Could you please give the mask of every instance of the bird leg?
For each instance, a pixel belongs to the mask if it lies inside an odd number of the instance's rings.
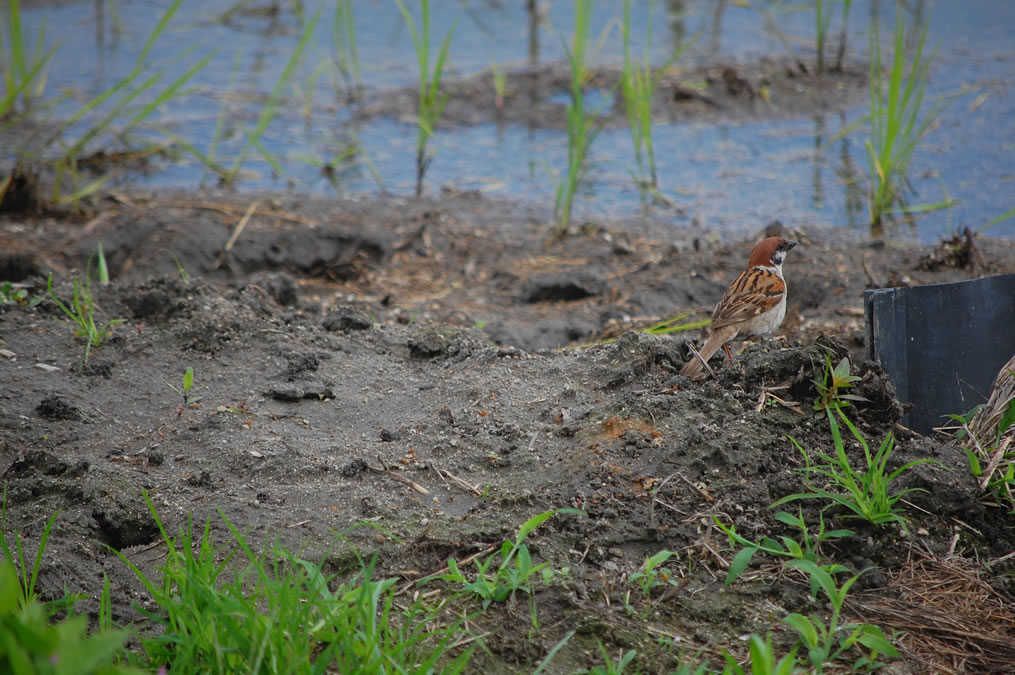
[[[723,347],[725,350],[727,356],[727,360],[732,360],[732,355],[731,350],[728,343],[723,343]]]

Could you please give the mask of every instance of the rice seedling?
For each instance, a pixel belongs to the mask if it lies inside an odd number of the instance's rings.
[[[981,234],[987,230],[997,225],[1010,219],[1015,216],[1015,208],[1012,208],[987,222],[976,230],[976,234]]]
[[[911,207],[904,203],[908,186],[906,176],[914,151],[953,97],[943,98],[921,115],[931,59],[925,58],[923,53],[927,32],[926,25],[919,35],[911,59],[906,56],[907,35],[903,11],[896,9],[893,62],[885,80],[878,22],[872,22],[869,41],[870,55],[869,113],[870,137],[865,143],[871,186],[869,201],[869,216],[872,224],[879,225],[896,204],[901,205],[900,212],[924,211],[952,206],[953,200]]]
[[[575,22],[571,46],[561,35],[561,41],[569,62],[571,76],[570,85],[570,98],[566,108],[568,140],[568,158],[566,175],[557,184],[554,212],[557,219],[556,234],[560,236],[566,234],[569,228],[574,198],[587,170],[586,162],[590,147],[601,129],[599,121],[600,113],[610,99],[605,99],[598,110],[586,113],[583,87],[587,70],[586,55],[588,40],[588,26],[591,9],[591,0],[575,0],[574,7]]]
[[[831,8],[826,6],[824,0],[815,0],[816,70],[820,74],[826,71],[826,67],[824,55],[827,41],[827,36],[832,13]],[[841,73],[846,46],[848,18],[853,0],[842,0],[843,10],[840,40],[835,63],[829,70]]]
[[[340,0],[336,3],[332,28],[332,40],[334,47],[334,62],[337,70],[343,81],[347,99],[351,101],[361,98],[364,85],[358,47],[355,21],[354,6],[351,0]]]
[[[104,324],[97,324],[95,320],[96,303],[92,291],[92,261],[97,255],[93,254],[87,261],[83,285],[78,278],[74,278],[73,295],[69,303],[65,303],[58,298],[53,289],[53,277],[51,273],[47,280],[47,292],[50,298],[62,312],[70,324],[75,327],[75,336],[85,338],[86,346],[83,361],[87,363],[92,347],[99,347],[105,339],[111,335],[114,327],[125,322],[125,319],[110,319]],[[100,268],[105,266],[104,256],[99,255]],[[101,254],[101,247],[97,253]],[[108,284],[108,271],[106,279]]]
[[[428,608],[419,597],[403,606],[395,604],[394,579],[373,579],[374,560],[363,564],[359,574],[331,589],[335,580],[324,576],[319,565],[302,559],[277,544],[255,553],[242,532],[220,511],[220,517],[232,535],[232,551],[224,557],[212,538],[210,518],[198,533],[190,516],[176,537],[168,534],[147,493],[145,498],[168,551],[159,580],[150,578],[121,552],[112,551],[134,572],[158,607],[154,610],[142,610],[155,628],[138,635],[143,652],[134,658],[150,669],[164,668],[175,673],[382,672],[462,672],[467,666],[474,647],[463,649],[457,644],[464,620],[444,621],[445,604]]]
[[[257,151],[279,177],[286,175],[277,158],[266,149],[261,140],[265,132],[277,113],[283,90],[289,82],[292,74],[312,36],[321,12],[320,6],[309,20],[305,21],[300,39],[290,55],[289,59],[263,106],[254,128],[245,132],[245,142],[239,154],[235,159],[231,168],[220,178],[225,185],[233,184],[252,150]]]
[[[0,13],[0,52],[6,57],[2,66],[5,95],[0,101],[0,121],[17,111],[18,100],[22,102],[21,111],[26,113],[32,109],[36,100],[43,97],[47,79],[47,68],[60,43],[54,45],[44,52],[45,38],[45,23],[40,24],[38,33],[32,46],[22,27],[20,11],[20,0],[9,0],[6,19]]]
[[[836,72],[842,72],[847,44],[847,39],[848,19],[852,4],[852,0],[843,0],[843,10],[842,23],[840,33],[839,45],[836,56],[836,60],[833,69]]]
[[[76,203],[100,188],[110,176],[84,181],[77,166],[84,149],[96,139],[115,128],[116,140],[124,139],[136,128],[141,125],[161,106],[180,95],[182,86],[210,61],[214,53],[205,55],[160,91],[154,91],[168,70],[164,69],[150,70],[148,57],[155,42],[163,33],[183,0],[175,0],[166,10],[144,44],[130,73],[108,88],[83,104],[71,115],[42,134],[25,132],[21,146],[15,149],[15,153],[23,162],[32,163],[43,161],[51,164],[55,172],[52,199],[54,203]],[[34,50],[29,54],[19,17],[18,1],[8,3],[7,40],[11,66],[4,71],[7,92],[0,106],[0,116],[10,111],[19,96],[25,97],[34,79],[35,87],[26,104],[42,96],[45,69],[49,66],[59,44],[42,53],[44,33],[41,29]],[[100,112],[105,111],[73,141],[66,140],[67,132],[90,116]],[[50,156],[50,149],[58,145],[60,150],[55,158]],[[143,96],[148,100],[142,105],[134,107],[135,101]],[[184,59],[192,50],[186,48],[177,59]]]
[[[824,52],[827,33],[830,17],[830,12],[824,12],[825,9],[823,0],[815,0],[815,13],[816,59],[817,57],[816,69],[818,73],[824,72]]]
[[[640,63],[636,63],[631,54],[631,0],[625,0],[622,27],[622,35],[624,50],[624,64],[621,79],[621,88],[625,104],[625,108],[634,148],[638,173],[636,182],[642,195],[658,192],[658,180],[654,153],[653,136],[652,103],[661,74],[678,58],[687,45],[682,43],[660,68],[653,70],[651,58],[654,0],[650,0],[648,7],[649,20],[647,24],[644,52]]]
[[[108,101],[112,101],[109,110],[80,137],[62,150],[58,159],[54,161],[57,177],[54,183],[52,200],[56,203],[67,202],[74,203],[98,190],[110,176],[106,175],[82,186],[77,166],[80,155],[89,143],[116,126],[116,135],[121,138],[143,123],[159,108],[179,95],[183,86],[210,62],[216,52],[210,52],[193,64],[157,94],[151,94],[168,70],[162,68],[149,73],[148,56],[157,40],[165,31],[183,0],[175,0],[165,11],[143,46],[130,73],[113,85],[87,102],[72,115],[61,123],[56,130],[43,144],[44,149],[63,139],[65,132],[91,113],[100,109]],[[70,194],[63,197],[63,177],[70,178],[72,185]],[[130,107],[142,94],[150,98],[147,102],[135,110]],[[185,49],[178,58],[189,56],[192,49]]]
[[[830,504],[826,508],[837,505],[846,509],[849,513],[846,517],[863,519],[875,525],[894,523],[906,528],[906,520],[901,510],[896,507],[897,502],[906,494],[920,490],[912,488],[893,493],[889,486],[896,478],[916,465],[937,462],[928,458],[910,461],[889,473],[886,467],[894,448],[894,435],[890,432],[873,455],[867,442],[839,406],[827,406],[825,410],[833,437],[834,457],[818,451],[817,455],[825,464],[812,465],[810,455],[793,437],[789,438],[804,457],[806,465],[802,470],[807,476],[816,476],[829,483],[836,490],[810,485],[811,492],[788,495],[773,503],[772,508],[795,500],[816,498],[829,500]],[[867,467],[860,471],[852,466],[847,455],[836,417],[840,418],[863,449]]]
[[[437,51],[432,70],[430,64],[430,13],[428,0],[420,0],[420,23],[418,27],[403,0],[395,0],[412,37],[417,60],[418,72],[418,106],[416,160],[416,177],[415,194],[417,198],[422,196],[424,177],[433,158],[427,151],[429,142],[434,134],[434,130],[447,102],[448,96],[441,93],[440,85],[449,54],[450,43],[456,26],[450,27]]]

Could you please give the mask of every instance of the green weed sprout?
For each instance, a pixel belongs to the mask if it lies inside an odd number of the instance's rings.
[[[194,404],[201,400],[201,396],[191,396],[191,392],[194,380],[194,371],[192,367],[188,367],[183,376],[181,386],[177,387],[163,378],[164,383],[181,397],[183,401],[177,407],[177,417],[181,416],[188,405]]]
[[[850,374],[850,363],[848,357],[844,357],[833,367],[830,358],[826,353],[825,360],[825,366],[822,380],[812,380],[818,392],[813,406],[814,410],[819,412],[831,407],[837,408],[849,406],[851,401],[868,401],[864,397],[857,395],[840,393],[844,390],[863,378]]]
[[[1012,429],[1015,424],[1015,371],[1010,360],[995,380],[988,403],[978,405],[964,415],[949,415],[950,418],[958,422],[961,428],[956,432],[956,440],[960,442],[966,454],[971,474],[977,479],[980,490],[987,492],[1006,505],[1011,512],[1015,513],[1015,452]]]
[[[427,146],[447,102],[448,96],[440,93],[440,84],[449,53],[450,44],[455,27],[449,29],[439,48],[431,72],[430,61],[430,21],[429,0],[420,0],[421,14],[420,27],[416,26],[411,14],[402,0],[395,0],[409,29],[415,49],[419,73],[418,86],[418,121],[416,163],[416,181],[415,194],[418,199],[422,194],[424,176],[432,160],[432,156],[427,154]]]
[[[524,523],[520,528],[514,541],[506,541],[501,545],[499,566],[493,567],[497,554],[493,554],[483,562],[476,561],[477,572],[474,580],[469,581],[460,570],[454,557],[448,560],[449,572],[436,578],[464,585],[463,590],[480,598],[484,610],[493,602],[503,603],[519,591],[532,595],[533,590],[530,579],[547,567],[547,562],[533,566],[529,551],[524,541],[533,530],[556,514],[585,514],[577,509],[559,509],[538,514]],[[434,577],[421,580],[422,583]],[[543,574],[543,580],[547,579],[547,575]]]
[[[662,550],[651,556],[646,556],[646,560],[639,571],[630,575],[627,583],[638,585],[648,603],[643,612],[643,616],[647,617],[654,605],[651,598],[653,591],[660,587],[668,585],[679,588],[680,583],[664,565],[671,558],[677,553],[666,550]],[[634,613],[634,607],[629,603],[630,591],[624,595],[624,606],[629,615]]]
[[[960,422],[964,429],[961,436],[957,435],[958,440],[965,441],[968,436],[969,442],[963,444],[971,474],[978,480],[981,489],[1006,502],[1011,512],[1015,512],[1015,450],[1011,449],[1011,442],[1004,440],[1004,435],[1015,422],[1015,398],[1009,404],[1005,414],[998,423],[996,436],[992,443],[988,444],[981,443],[979,439],[974,438],[967,425],[973,413],[966,416],[948,415],[953,419]]]
[[[575,19],[572,45],[569,46],[565,38],[561,35],[561,41],[569,62],[571,74],[570,97],[566,110],[568,137],[568,153],[567,174],[558,184],[555,196],[554,213],[558,220],[556,230],[558,237],[566,234],[569,228],[574,198],[585,175],[587,155],[592,144],[603,126],[599,122],[600,113],[609,100],[604,100],[599,109],[588,114],[585,109],[583,87],[587,70],[586,57],[589,18],[591,11],[591,0],[575,0]]]
[[[862,571],[845,581],[840,588],[827,570],[808,560],[794,560],[786,563],[787,567],[798,569],[810,576],[813,591],[815,584],[822,589],[832,605],[832,614],[827,625],[817,616],[808,617],[794,612],[783,619],[786,624],[797,630],[806,649],[809,663],[816,673],[821,674],[826,664],[834,663],[842,654],[855,647],[865,646],[869,651],[853,663],[853,669],[876,669],[882,666],[878,661],[880,655],[896,659],[899,655],[897,650],[887,639],[879,627],[867,624],[840,624],[840,616],[848,591],[866,570]]]
[[[888,473],[887,465],[894,447],[894,436],[890,431],[875,453],[871,452],[868,443],[840,408],[831,406],[825,409],[833,437],[834,457],[818,451],[817,455],[825,464],[812,465],[810,456],[794,438],[789,438],[803,455],[807,466],[801,470],[810,476],[819,476],[835,489],[818,488],[811,486],[812,492],[788,495],[775,502],[773,508],[795,500],[816,498],[831,501],[827,508],[836,505],[843,507],[851,513],[846,517],[859,518],[879,526],[889,523],[896,523],[905,528],[906,522],[901,510],[896,508],[897,502],[908,493],[921,490],[917,488],[911,488],[894,493],[890,492],[890,484],[904,472],[919,464],[937,462],[928,458],[913,460]],[[844,422],[863,449],[867,467],[862,472],[852,467],[847,455],[836,417]]]
[[[893,206],[902,201],[906,187],[906,174],[915,149],[942,111],[954,97],[941,100],[921,117],[921,113],[931,60],[922,58],[927,32],[926,26],[922,31],[913,53],[912,63],[907,63],[905,22],[902,10],[897,8],[895,23],[894,58],[886,86],[883,77],[883,65],[878,24],[873,21],[870,33],[870,97],[869,104],[870,138],[864,143],[867,153],[871,186],[869,209],[871,224],[878,225]],[[902,211],[924,211],[951,206],[954,202],[948,200],[938,203],[902,208]]]
[[[491,71],[495,94],[495,109],[499,111],[503,108],[504,101],[506,96],[507,84],[507,76],[503,67],[498,64],[491,64]]]
[[[631,574],[628,582],[637,584],[644,594],[649,597],[654,589],[665,584],[677,586],[677,581],[673,579],[670,572],[663,565],[677,553],[667,550],[662,550],[651,556],[647,556],[641,571]]]
[[[764,639],[755,634],[751,634],[748,645],[751,666],[750,675],[793,675],[799,672],[796,663],[796,647],[792,649],[789,654],[776,661],[776,652],[770,635]],[[722,671],[723,675],[747,675],[748,673],[728,651],[724,650],[723,654],[726,665]],[[695,675],[708,673],[707,667],[703,666],[693,672]],[[682,674],[691,675],[692,672],[688,666],[685,670],[677,672]]]
[[[18,576],[10,559],[5,558],[0,564],[0,671],[14,673],[48,673],[97,672],[121,675],[140,674],[144,671],[122,665],[113,665],[128,636],[126,631],[103,629],[88,635],[88,615],[73,614],[56,623],[51,624],[48,609],[34,598],[25,602],[19,592]]]
[[[803,517],[802,509],[798,509],[798,514],[794,515],[784,512],[778,512],[774,516],[778,521],[801,530],[800,542],[786,535],[780,536],[778,541],[769,537],[763,537],[756,543],[738,534],[733,523],[726,527],[715,514],[713,519],[717,527],[727,535],[731,543],[737,543],[744,547],[731,560],[725,582],[727,586],[731,584],[746,570],[756,553],[760,551],[772,556],[817,562],[821,544],[828,540],[845,538],[854,535],[853,531],[844,529],[826,531],[823,516],[819,514],[819,522],[818,531],[812,535]],[[830,566],[825,569],[838,570],[836,566]]]
[[[646,31],[646,42],[641,62],[636,64],[631,55],[630,42],[630,0],[625,0],[622,33],[624,49],[624,64],[621,80],[621,87],[638,169],[638,186],[643,195],[647,192],[658,192],[658,183],[652,134],[652,103],[657,85],[662,74],[680,55],[687,46],[683,43],[658,70],[652,71],[651,53],[653,20],[648,21]],[[650,18],[654,8],[654,0],[649,0],[648,11]]]
[[[88,616],[74,614],[74,603],[83,597],[65,593],[62,599],[42,603],[35,593],[42,558],[59,511],[54,512],[44,526],[31,570],[26,567],[25,548],[20,535],[15,534],[12,549],[6,535],[6,491],[5,487],[0,518],[0,548],[3,554],[0,560],[0,672],[37,673],[100,672],[123,675],[143,672],[130,668],[112,665],[127,637],[127,632],[111,630],[108,624],[100,625],[98,631],[91,635],[87,634]],[[100,602],[100,614],[109,613],[108,594]],[[56,612],[67,612],[66,618],[56,623],[50,623]]]
[[[52,529],[59,514],[59,509],[51,516],[44,527],[34,561],[30,572],[26,565],[25,551],[20,534],[15,533],[13,552],[6,536],[7,491],[5,483],[3,492],[2,513],[0,520],[0,547],[5,561],[10,561],[12,567],[17,562],[18,568],[15,572],[14,584],[3,583],[0,587],[5,594],[8,588],[15,593],[19,609],[23,610],[31,603],[36,601],[35,587],[40,569],[43,555]]]
[[[95,305],[91,284],[91,268],[93,256],[88,259],[83,287],[75,277],[73,296],[69,305],[60,300],[56,295],[53,289],[53,274],[49,275],[47,282],[47,291],[49,296],[65,316],[68,322],[75,326],[75,336],[86,339],[86,347],[83,361],[87,363],[92,347],[100,347],[102,342],[112,334],[112,329],[117,325],[124,323],[126,319],[110,319],[103,325],[96,324],[94,315]],[[105,267],[104,261],[99,267]]]
[[[611,658],[605,646],[599,640],[598,648],[604,662],[604,666],[596,666],[584,672],[588,675],[621,675],[637,656],[637,651],[632,649],[627,651],[620,649],[616,662]]]
[[[35,295],[30,298],[27,289],[15,287],[13,283],[9,281],[0,282],[0,305],[7,304],[15,304],[25,306],[33,307],[37,305],[44,299],[42,295]]]

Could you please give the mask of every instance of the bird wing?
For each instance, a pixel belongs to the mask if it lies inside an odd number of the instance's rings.
[[[740,274],[727,290],[717,305],[712,316],[711,330],[745,322],[776,307],[784,296],[786,291],[785,281],[773,270],[761,267],[753,267]]]

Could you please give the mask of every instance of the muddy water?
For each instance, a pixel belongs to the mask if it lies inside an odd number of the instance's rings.
[[[863,105],[784,118],[705,119],[655,126],[661,188],[674,205],[654,209],[653,218],[735,234],[752,231],[775,218],[793,226],[838,225],[866,233],[864,133],[835,137],[864,115]],[[381,187],[401,195],[413,191],[415,128],[410,107],[397,116],[369,115],[371,96],[416,83],[413,43],[393,1],[354,1],[367,108],[349,105],[334,67],[334,8],[326,2],[311,43],[283,95],[286,100],[262,140],[267,151],[280,157],[284,176],[277,176],[256,151],[249,153],[238,188],[245,191],[286,188],[320,193],[375,194]],[[937,49],[928,100],[966,88],[914,155],[911,177],[914,204],[954,198],[962,204],[892,228],[891,233],[928,241],[962,225],[980,226],[1012,206],[1015,153],[1015,104],[1010,85],[1015,69],[1015,53],[1008,38],[1015,25],[1015,3],[949,0],[936,3],[912,2],[907,23],[929,22],[928,47]],[[228,167],[243,150],[245,132],[253,128],[301,33],[299,21],[285,2],[274,16],[257,11],[260,6],[218,1],[185,4],[149,55],[148,64],[165,69],[165,84],[210,51],[217,50],[209,64],[189,83],[190,93],[162,107],[150,126],[133,134],[163,140],[166,129],[206,151],[219,133],[216,157]],[[784,10],[764,2],[743,5],[700,1],[680,2],[637,3],[632,14],[637,54],[648,22],[653,23],[656,64],[679,40],[695,39],[680,63],[756,63],[762,57],[785,58],[789,51],[809,64],[813,61],[814,12]],[[147,2],[100,2],[24,8],[25,24],[33,32],[44,23],[48,42],[62,41],[48,76],[47,92],[73,94],[53,112],[67,117],[88,98],[130,72],[163,7]],[[566,164],[566,135],[558,129],[490,123],[439,129],[427,184],[428,192],[444,187],[480,191],[552,206],[556,182]],[[539,27],[532,33],[524,2],[433,2],[434,42],[452,25],[455,29],[451,50],[452,77],[467,77],[496,66],[510,72],[564,59],[560,34],[571,35],[571,2],[545,3]],[[578,217],[630,216],[642,207],[631,177],[634,165],[629,134],[625,128],[607,128],[595,140],[585,189],[575,205]],[[156,159],[142,176],[131,170],[119,179],[146,186],[191,188],[216,182],[196,160]],[[847,33],[848,58],[865,61],[871,18],[890,36],[894,2],[854,2]],[[621,63],[620,3],[599,2],[590,26],[596,65]],[[318,168],[358,141],[364,152],[329,179]],[[829,40],[837,46],[841,17],[838,2],[834,4]],[[993,228],[996,235],[1015,236],[1015,220]],[[94,148],[122,149],[106,136]],[[85,120],[71,129],[70,137],[87,130]],[[491,109],[493,101],[476,101],[477,106]]]

